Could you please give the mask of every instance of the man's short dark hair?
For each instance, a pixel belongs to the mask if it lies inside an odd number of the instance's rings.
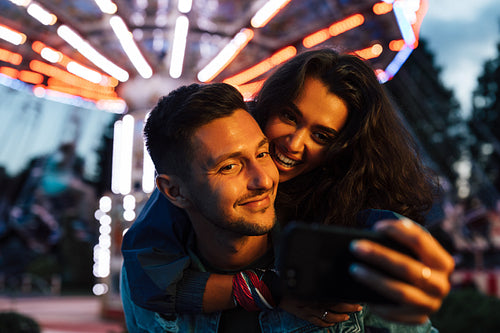
[[[192,137],[195,131],[202,126],[207,124],[216,119],[227,117],[231,115],[238,109],[247,110],[246,104],[237,89],[230,85],[222,83],[205,84],[194,84],[180,87],[161,98],[149,115],[144,130],[144,135],[147,149],[159,174],[175,174],[182,177],[189,174],[189,162],[193,157]]]

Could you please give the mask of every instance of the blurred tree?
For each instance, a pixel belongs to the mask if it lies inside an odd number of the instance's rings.
[[[486,61],[483,67],[483,72],[478,79],[476,88],[473,94],[473,110],[471,119],[469,121],[469,126],[476,139],[471,148],[472,155],[485,172],[486,177],[494,184],[497,191],[500,191],[500,130],[500,42],[497,46],[498,53],[496,58]]]
[[[498,315],[500,308],[500,300],[493,296],[488,296],[483,294],[473,287],[465,287],[461,289],[454,289],[445,299],[442,306],[439,311],[431,316],[431,320],[434,326],[442,333],[500,332],[500,319]]]
[[[458,178],[457,172],[453,167],[456,162],[461,159],[466,148],[467,128],[460,112],[460,107],[451,90],[444,86],[440,78],[441,69],[435,64],[434,56],[428,48],[425,40],[421,39],[418,47],[413,52],[394,78],[385,84],[386,89],[422,148],[424,157],[435,171],[442,176],[453,186]]]
[[[40,324],[32,318],[20,313],[14,312],[0,312],[0,333],[40,333],[41,331]]]

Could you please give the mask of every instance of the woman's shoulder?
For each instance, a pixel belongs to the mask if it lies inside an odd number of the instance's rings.
[[[362,228],[370,228],[377,222],[381,220],[390,219],[399,219],[405,217],[397,213],[389,210],[377,209],[366,209],[361,211],[357,215],[356,219],[357,221],[357,225]]]

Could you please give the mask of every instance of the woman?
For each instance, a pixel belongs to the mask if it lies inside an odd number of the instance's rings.
[[[283,224],[294,219],[329,224],[365,227],[384,216],[395,220],[402,215],[423,223],[425,210],[432,204],[434,183],[419,160],[413,142],[389,103],[371,68],[354,56],[340,55],[331,50],[318,50],[301,54],[284,64],[266,81],[255,102],[254,115],[271,143],[270,151],[280,173],[280,182],[277,206],[279,221]],[[358,241],[353,247],[354,254],[367,258],[409,282],[403,283],[382,276],[361,266],[354,267],[353,275],[403,304],[396,307],[375,306],[370,309],[387,319],[419,324],[427,320],[427,315],[438,309],[449,288],[448,278],[453,268],[453,261],[434,239],[414,223],[404,220],[378,222],[376,228],[407,244],[418,254],[421,262],[387,250],[367,241]],[[169,312],[173,305],[165,305],[165,299],[175,303],[175,311],[180,312],[192,310],[210,312],[234,307],[232,295],[233,276],[211,274],[201,277],[187,270],[186,255],[178,255],[168,269],[169,274],[180,261],[185,260],[178,275],[171,276],[171,283],[156,294],[139,295],[135,303],[158,312]],[[290,300],[283,300],[280,307],[318,326],[326,327],[349,319],[347,313],[358,311],[359,305],[339,304],[303,304]],[[138,219],[154,218],[153,209],[148,209]],[[165,199],[156,193],[152,197],[151,207]],[[125,266],[135,270],[144,268],[136,264],[131,265],[125,255]],[[373,209],[388,209],[401,215],[382,213]],[[131,248],[124,239],[124,256]],[[182,304],[193,300],[196,304]]]
[[[304,218],[326,224],[353,225],[359,211],[369,208],[390,209],[420,223],[424,221],[423,213],[429,209],[433,201],[432,192],[435,185],[418,158],[413,141],[394,111],[370,67],[355,56],[339,55],[329,49],[300,54],[288,62],[266,81],[257,98],[255,117],[272,143],[271,152],[280,173],[280,202],[277,206],[288,218]]]

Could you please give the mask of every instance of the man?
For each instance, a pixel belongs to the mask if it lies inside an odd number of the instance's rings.
[[[278,172],[269,154],[268,141],[253,118],[246,110],[246,106],[238,91],[226,84],[217,84],[202,86],[195,84],[177,89],[161,100],[151,113],[144,130],[147,147],[158,172],[157,186],[173,206],[164,215],[169,219],[169,214],[178,216],[172,220],[193,224],[194,235],[182,235],[192,260],[200,271],[224,272],[233,273],[249,267],[254,268],[273,265],[270,233],[275,224],[274,202],[278,183]],[[127,267],[127,255],[138,254],[124,252],[125,263],[122,275],[122,296],[128,329],[132,332],[151,332],[156,330],[208,330],[219,325],[219,330],[224,330],[224,323],[256,328],[258,312],[226,313],[227,316],[236,316],[239,320],[219,319],[220,314],[183,316],[167,318],[137,306],[131,301],[130,288],[149,288],[149,286],[129,286],[127,275],[134,275],[134,267]],[[149,274],[161,274],[161,253],[153,255],[142,254],[141,262],[152,268]],[[138,242],[134,237],[135,229],[149,227],[135,223],[126,235],[124,242]],[[165,241],[168,247],[168,234]],[[180,227],[175,232],[182,232]]]

